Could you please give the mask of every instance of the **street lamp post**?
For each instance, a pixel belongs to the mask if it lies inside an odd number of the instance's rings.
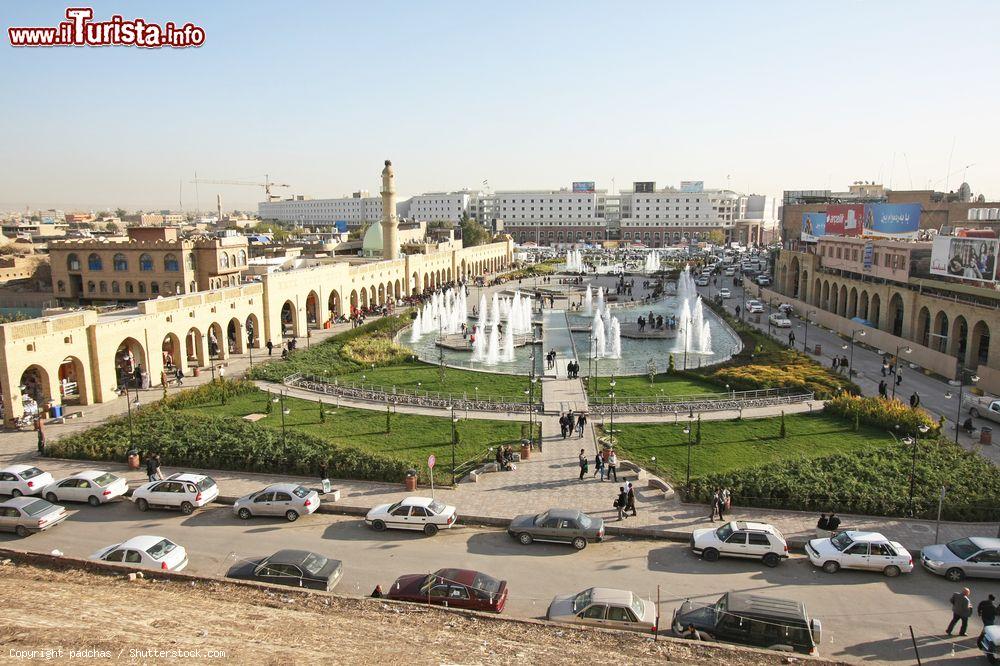
[[[805,330],[803,344],[803,349],[806,353],[808,351],[808,347],[807,343],[808,339],[808,334],[810,319],[809,320],[810,315],[816,314],[816,310],[812,310],[805,313],[804,320],[804,324]]]
[[[686,477],[685,492],[689,494],[690,484],[691,460],[691,427],[690,424],[684,428],[683,431],[687,436],[687,466]]]
[[[451,440],[452,458],[452,486],[455,486],[456,482],[456,456],[457,434],[457,426],[458,418],[455,414],[453,402],[451,408],[452,436]]]
[[[911,517],[913,514],[913,500],[915,489],[915,472],[918,449],[918,440],[919,434],[926,434],[930,429],[922,424],[910,439],[913,446],[911,468],[910,482],[908,504],[908,511]]]
[[[855,336],[862,337],[866,336],[866,331],[863,329],[852,329],[850,341],[850,353],[848,374],[849,380],[853,373],[853,356],[855,340]]]
[[[616,385],[616,382],[613,375],[608,385],[612,388],[609,396],[611,400],[610,423],[610,443],[613,449],[615,442],[614,416],[615,410],[615,396],[614,389]]]
[[[896,388],[899,383],[899,373],[901,361],[900,360],[899,354],[901,350],[908,354],[912,352],[912,348],[901,343],[900,345],[897,345],[895,355],[895,365],[893,373],[893,384],[892,399],[895,400]]]
[[[969,372],[963,365],[959,365],[958,371],[959,379],[959,386],[958,403],[956,412],[955,435],[954,441],[958,445],[959,437],[959,433],[961,418],[961,412],[966,373]],[[970,382],[975,383],[979,381],[979,376],[973,373],[970,377]],[[945,398],[949,400],[952,396],[951,391],[946,391]]]
[[[689,332],[691,321],[690,317],[684,320],[684,326],[679,330],[684,336],[684,360],[683,367],[685,371],[687,369],[689,338]]]

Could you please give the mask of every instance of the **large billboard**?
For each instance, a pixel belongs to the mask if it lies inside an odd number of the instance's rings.
[[[655,190],[655,182],[651,181],[635,181],[633,184],[635,193],[653,193]]]
[[[576,181],[572,183],[572,192],[595,192],[595,181]]]
[[[861,228],[865,210],[864,204],[850,204],[848,205],[829,205],[827,209],[827,217],[825,231],[826,235],[857,236],[861,235]]]
[[[981,281],[994,281],[996,277],[996,260],[998,248],[998,240],[985,238],[968,238],[948,236],[935,236],[933,244],[930,268],[931,274]]]
[[[800,237],[803,242],[817,242],[826,232],[826,227],[827,217],[826,213],[815,212],[811,213],[803,213],[802,218],[802,225]]]
[[[699,193],[704,191],[704,181],[681,181],[680,186],[680,191],[691,193]]]
[[[895,238],[915,238],[919,229],[921,210],[921,204],[880,204],[866,204],[865,208],[863,228],[863,235],[868,236]]]

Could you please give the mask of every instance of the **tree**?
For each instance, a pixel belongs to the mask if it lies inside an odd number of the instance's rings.
[[[463,243],[463,247],[472,247],[490,242],[491,237],[488,231],[481,225],[469,217],[467,213],[463,213],[462,219],[460,223]]]
[[[718,230],[714,230],[708,233],[707,240],[711,243],[717,245],[722,245],[725,241],[725,237],[722,231]]]
[[[116,208],[115,212],[115,216],[119,218],[119,219],[123,219],[127,215],[127,211],[125,209],[121,208]]]

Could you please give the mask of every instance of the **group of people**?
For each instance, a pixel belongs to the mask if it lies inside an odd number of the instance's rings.
[[[725,521],[724,515],[731,507],[731,494],[728,488],[716,488],[711,499],[711,510],[710,519],[713,523],[717,514],[720,521]]]
[[[573,360],[567,365],[567,374],[568,378],[575,379],[579,377],[580,363],[574,360]]]
[[[617,483],[617,469],[618,463],[617,456],[613,449],[606,448],[595,455],[595,465],[594,476],[600,475],[600,480],[603,481],[606,479],[611,480],[612,476]]]
[[[164,475],[161,469],[161,458],[159,453],[153,452],[149,452],[145,460],[145,467],[148,479],[150,482],[163,479]]]
[[[635,491],[631,482],[627,482],[625,486],[620,487],[618,495],[614,501],[613,505],[617,512],[619,522],[628,516],[628,511],[632,511],[631,516],[636,518],[637,514],[635,503]]]
[[[516,469],[514,462],[514,454],[512,448],[507,445],[503,446],[498,446],[496,454],[496,461],[499,471],[512,471]]]
[[[817,523],[817,529],[834,533],[838,531],[842,520],[833,512],[830,512],[829,517],[826,513],[822,513]]]
[[[651,330],[661,330],[665,328],[669,330],[676,330],[677,326],[676,316],[672,315],[665,318],[661,315],[656,315],[651,311],[646,318],[639,316],[637,322],[639,330],[642,333],[648,325]]]
[[[554,369],[557,355],[557,350],[551,350],[545,355],[547,369]]]
[[[952,617],[946,629],[947,636],[951,636],[956,625],[960,624],[959,636],[967,636],[968,622],[972,614],[973,607],[971,597],[971,589],[964,588],[959,592],[953,593],[950,599],[950,604],[952,611]],[[997,617],[999,611],[994,594],[989,594],[987,598],[981,601],[975,609],[983,624],[983,629],[980,634],[981,639],[986,627],[996,624]]]
[[[582,437],[587,421],[587,417],[585,413],[575,415],[573,411],[569,411],[560,415],[559,421],[562,438],[566,439],[575,433],[578,437]]]

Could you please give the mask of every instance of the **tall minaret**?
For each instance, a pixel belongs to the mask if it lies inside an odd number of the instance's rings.
[[[394,175],[390,159],[385,161],[385,165],[382,171],[382,189],[381,193],[383,213],[381,222],[383,237],[383,259],[395,259],[399,258],[398,219],[396,213],[396,194],[394,184]]]

